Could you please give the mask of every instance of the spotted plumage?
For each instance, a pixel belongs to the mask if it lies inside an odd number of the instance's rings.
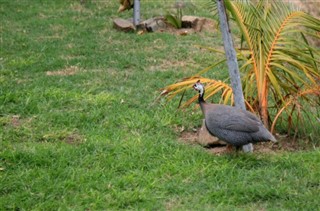
[[[209,132],[214,136],[232,145],[236,146],[240,146],[252,143],[268,141],[277,142],[273,135],[266,129],[260,119],[250,112],[235,108],[235,107],[225,105],[213,104],[205,102],[203,98],[205,91],[203,84],[199,81],[192,87],[199,92],[199,98],[198,98],[200,106],[205,118],[205,124]]]

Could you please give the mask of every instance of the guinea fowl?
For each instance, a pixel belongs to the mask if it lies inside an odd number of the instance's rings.
[[[251,143],[263,142],[268,141],[277,142],[273,135],[266,129],[261,121],[253,114],[247,111],[235,108],[235,107],[224,105],[206,103],[203,98],[205,91],[203,84],[201,84],[200,80],[192,87],[199,92],[199,98],[198,98],[201,109],[205,117],[205,124],[210,134],[234,146],[239,147]]]

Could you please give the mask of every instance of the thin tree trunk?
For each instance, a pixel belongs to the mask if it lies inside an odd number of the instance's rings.
[[[262,121],[264,125],[267,129],[269,128],[268,113],[268,91],[267,87],[268,85],[266,81],[263,85],[262,90],[261,96],[259,102],[260,100],[260,104],[259,106],[260,110],[259,113],[261,117]]]
[[[136,28],[137,26],[140,22],[140,0],[134,0],[133,17],[133,23]]]
[[[242,88],[240,76],[237,59],[236,54],[236,52],[234,48],[233,41],[231,36],[231,32],[229,27],[227,18],[226,11],[223,0],[217,0],[218,11],[220,20],[220,26],[223,37],[225,51],[227,59],[228,68],[231,81],[231,85],[233,90],[235,105],[235,107],[245,110],[246,110],[244,98]],[[253,150],[253,145],[250,143],[251,144],[243,145],[243,151],[248,152],[252,152]]]

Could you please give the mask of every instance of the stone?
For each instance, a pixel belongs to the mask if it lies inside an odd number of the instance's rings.
[[[200,32],[202,29],[206,21],[206,19],[204,18],[199,17],[195,16],[183,16],[182,19],[182,28],[193,28],[196,32]]]
[[[182,28],[191,28],[195,27],[199,19],[198,17],[194,16],[183,16],[182,19]]]
[[[203,119],[202,127],[200,128],[198,138],[198,143],[205,146],[206,145],[226,145],[226,142],[220,140],[216,137],[212,136],[207,129],[205,125],[205,120]]]
[[[117,18],[113,20],[113,27],[118,30],[126,32],[131,32],[135,30],[135,28],[132,22],[129,21],[121,18]]]
[[[203,18],[199,19],[199,20],[194,28],[195,31],[197,32],[201,32],[203,28],[206,23],[206,19],[204,18]]]
[[[139,28],[144,30],[148,32],[154,32],[165,29],[166,28],[166,24],[163,17],[155,17],[144,21],[139,24]]]

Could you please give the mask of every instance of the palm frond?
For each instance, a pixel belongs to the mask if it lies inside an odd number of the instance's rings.
[[[232,89],[229,85],[224,82],[211,79],[197,76],[192,77],[186,78],[181,81],[168,86],[163,88],[162,91],[161,95],[167,95],[167,99],[170,100],[180,94],[189,89],[192,89],[193,84],[195,84],[200,79],[201,83],[206,84],[206,94],[205,99],[208,99],[219,92],[219,91],[223,91],[224,94],[221,96],[221,100],[219,101],[222,101],[227,104],[228,103],[233,104],[233,98]],[[198,95],[195,95],[195,96],[191,98],[187,101],[183,103],[182,102],[180,108],[184,108],[189,106],[189,105],[197,100]]]
[[[315,89],[319,89],[320,73],[319,67],[320,63],[320,50],[318,46],[313,46],[309,43],[309,39],[316,39],[320,40],[320,20],[309,15],[299,10],[292,5],[285,2],[273,0],[260,0],[256,1],[236,0],[225,0],[224,2],[229,15],[239,28],[241,33],[241,40],[237,55],[240,67],[243,88],[246,101],[249,108],[257,110],[262,118],[268,118],[268,108],[270,103],[272,107],[277,109],[274,121],[277,122],[278,117],[284,110],[290,115],[299,112],[296,108],[301,105],[295,104],[297,99],[311,103],[319,101],[320,96]],[[214,69],[219,65],[225,62],[225,58],[204,69],[192,77],[167,87],[165,93],[170,93],[168,95],[169,99],[189,89],[194,82],[200,78],[207,86],[206,98],[209,98],[218,93],[220,94],[220,103],[233,103],[233,97],[231,89],[226,83],[211,79],[199,77],[209,71]],[[182,105],[187,107],[198,98],[195,96]],[[200,47],[219,54],[221,51],[208,47]],[[216,9],[216,0],[210,1],[210,7]],[[288,111],[289,106],[292,110]]]

